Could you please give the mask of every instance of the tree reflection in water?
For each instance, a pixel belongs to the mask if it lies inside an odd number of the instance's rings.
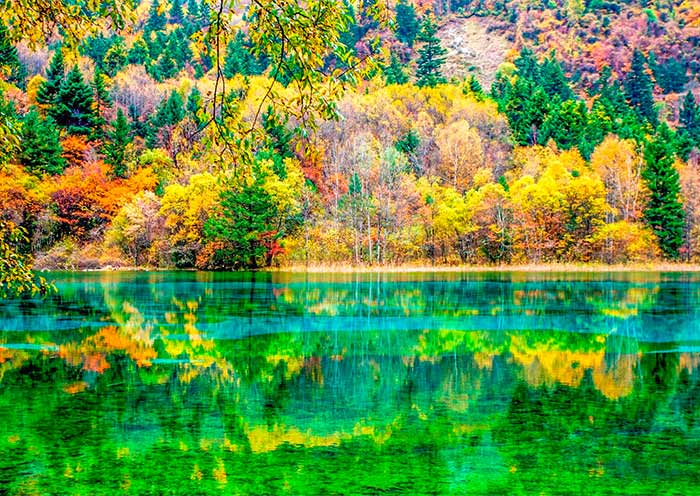
[[[700,354],[696,353],[700,292],[693,277],[674,274],[617,275],[615,280],[595,275],[508,274],[318,275],[260,274],[128,273],[58,275],[59,295],[44,302],[11,300],[0,305],[0,454],[0,485],[9,494],[236,494],[500,493],[609,493],[692,492],[698,481],[698,417],[700,410]]]

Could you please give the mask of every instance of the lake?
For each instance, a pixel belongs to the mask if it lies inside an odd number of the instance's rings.
[[[365,274],[140,272],[50,273],[59,293],[44,300],[0,301],[0,495],[178,494],[691,494],[700,492],[700,275],[676,273],[529,273],[525,272]]]

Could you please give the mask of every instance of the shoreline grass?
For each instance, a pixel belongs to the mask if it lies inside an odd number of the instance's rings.
[[[700,272],[700,264],[673,262],[649,262],[647,263],[617,264],[610,265],[599,263],[549,263],[527,264],[481,265],[428,265],[422,264],[378,265],[329,264],[289,265],[265,268],[258,271],[265,272],[282,273],[286,272],[295,273],[416,273],[501,272],[581,273],[586,272],[594,273],[617,272]],[[70,272],[169,271],[180,271],[185,272],[198,270],[193,268],[183,269],[155,267],[113,266],[84,269],[77,268],[73,269],[69,268],[57,269],[47,268],[37,269],[36,272]]]
[[[619,264],[610,265],[598,263],[554,263],[532,264],[494,265],[411,265],[362,265],[326,264],[294,265],[268,268],[264,270],[275,272],[299,272],[320,273],[327,272],[344,273],[399,272],[700,272],[700,264],[664,262],[651,262],[653,263]]]

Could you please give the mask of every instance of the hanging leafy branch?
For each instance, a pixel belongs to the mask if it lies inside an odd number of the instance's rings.
[[[62,36],[65,43],[75,45],[84,39],[87,35],[98,33],[107,28],[122,30],[132,17],[134,3],[130,0],[5,0],[0,5],[0,22],[7,26],[10,38],[14,41],[26,41],[32,48],[41,45],[58,34]]]
[[[303,137],[315,129],[317,119],[337,119],[336,103],[346,89],[378,66],[373,56],[379,50],[374,45],[371,56],[357,57],[351,47],[345,46],[341,35],[350,28],[352,20],[347,5],[340,0],[254,0],[244,10],[238,1],[226,0],[205,0],[212,10],[208,31],[198,41],[201,51],[211,47],[214,56],[216,79],[213,91],[205,107],[210,118],[203,122],[202,129],[213,123],[216,131],[214,142],[221,143],[226,151],[233,152],[238,159],[252,159],[251,148],[264,134],[261,128],[262,111],[271,104],[295,123],[297,133]],[[238,104],[247,93],[249,87],[227,89],[223,63],[223,50],[241,29],[239,19],[243,16],[248,20],[248,33],[252,46],[253,55],[270,60],[269,77],[270,81],[259,101],[252,117],[244,116]],[[389,22],[386,6],[378,1],[372,6],[371,15],[383,22]]]
[[[44,295],[56,289],[42,277],[35,277],[31,269],[33,260],[31,256],[22,253],[20,249],[21,245],[26,242],[26,233],[22,228],[7,220],[0,219],[0,298],[6,298],[23,294],[39,294]]]

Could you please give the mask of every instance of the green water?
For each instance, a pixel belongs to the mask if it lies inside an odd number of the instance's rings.
[[[674,273],[614,274],[495,273],[491,274],[230,274],[226,273],[51,273],[59,292],[47,300],[0,301],[0,494],[135,494],[700,494],[700,276]]]

